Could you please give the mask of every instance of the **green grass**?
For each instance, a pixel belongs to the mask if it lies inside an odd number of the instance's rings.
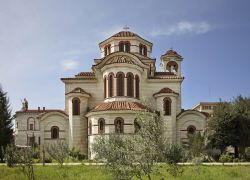
[[[196,180],[244,180],[250,180],[250,166],[200,166],[200,168],[193,166],[184,166],[182,167],[184,171],[182,175],[174,179],[166,170],[166,166],[161,166],[160,171],[162,173],[153,174],[152,179],[157,180],[164,176],[166,180],[167,179],[171,179]],[[58,166],[48,166],[44,167],[40,166],[35,166],[35,175],[36,179],[43,180],[57,179],[61,180],[65,179],[74,180],[80,179],[87,180],[109,180],[113,177],[107,172],[103,166],[82,166],[64,166],[62,169]],[[11,168],[4,166],[0,166],[0,179],[9,180],[26,180],[27,178],[23,173],[20,168],[14,167],[16,168]]]

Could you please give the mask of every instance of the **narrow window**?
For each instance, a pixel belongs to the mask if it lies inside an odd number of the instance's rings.
[[[111,45],[109,44],[110,45],[106,45],[104,48],[104,55],[106,56],[110,54],[111,50]]]
[[[134,77],[132,73],[128,73],[127,76],[127,96],[132,97],[134,96]]]
[[[146,56],[147,56],[147,48],[148,47],[144,46],[143,51],[143,55]]]
[[[164,98],[163,102],[164,100],[163,104],[164,102],[164,109],[165,115],[171,115],[171,104],[172,102],[170,98]]]
[[[33,130],[33,124],[30,124],[30,125],[29,129],[32,130]]]
[[[72,109],[73,115],[80,115],[80,99],[78,98],[73,98],[72,103]]]
[[[105,120],[102,118],[98,120],[98,128],[99,134],[101,134],[105,133]]]
[[[124,51],[124,43],[123,42],[119,42],[119,51],[122,52]]]
[[[108,79],[108,84],[109,88],[108,89],[108,93],[109,97],[112,97],[113,95],[113,83],[114,75],[111,73],[110,72]]]
[[[51,126],[51,138],[54,139],[58,139],[59,137],[59,128],[57,126],[53,126],[52,128]]]
[[[139,77],[137,74],[135,77],[135,84],[136,94],[136,98],[140,99],[139,98],[139,90],[140,92],[139,87],[139,81],[140,83]]]
[[[106,97],[106,75],[104,78],[104,100]]]
[[[130,52],[130,43],[129,42],[125,42],[125,52]]]
[[[116,118],[115,121],[115,132],[118,133],[123,133],[124,129],[123,125],[124,127],[124,120],[121,118]]]
[[[142,56],[142,44],[140,44],[139,47],[139,52]]]
[[[117,84],[117,96],[124,96],[124,74],[122,72],[118,72],[116,76],[117,80],[116,78]]]

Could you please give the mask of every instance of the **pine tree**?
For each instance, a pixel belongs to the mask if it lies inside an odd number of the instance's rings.
[[[10,144],[13,139],[13,128],[12,130],[13,125],[12,122],[13,118],[11,114],[10,106],[8,96],[7,98],[7,93],[2,90],[1,85],[0,88],[0,161],[3,162],[4,156],[4,152],[7,145],[8,144]]]

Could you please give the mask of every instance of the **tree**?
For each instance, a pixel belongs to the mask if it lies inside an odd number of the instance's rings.
[[[8,96],[7,98],[7,93],[2,90],[1,85],[0,87],[0,161],[3,162],[4,160],[4,153],[7,145],[10,144],[13,139],[13,131],[12,126],[13,126],[12,122],[13,118],[11,114],[10,106]]]
[[[95,154],[95,158],[105,160],[106,166],[111,172],[114,176],[115,179],[131,179],[132,177],[136,177],[143,180],[143,177],[147,177],[149,180],[152,179],[152,173],[157,172],[158,168],[156,165],[157,162],[163,161],[169,164],[173,171],[169,171],[172,175],[176,175],[181,171],[178,171],[177,163],[180,159],[181,155],[181,148],[177,147],[177,145],[170,145],[166,140],[164,135],[165,129],[164,124],[162,120],[158,114],[150,112],[142,112],[137,114],[136,121],[136,130],[134,134],[113,134],[106,136],[102,136],[96,137],[95,142],[92,147],[92,149]],[[174,169],[171,167],[175,166]]]
[[[7,145],[5,153],[5,157],[7,164],[7,166],[12,167],[14,167],[20,160],[20,155],[19,151],[20,152],[17,147],[13,144],[8,144],[10,145]]]
[[[205,149],[205,138],[200,132],[196,132],[193,134],[188,134],[188,139],[187,143],[184,144],[184,146],[188,151],[188,152],[191,157],[192,158],[201,157],[203,153],[203,152]]]
[[[55,142],[50,143],[47,147],[46,145],[46,150],[51,157],[57,161],[60,165],[62,168],[65,159],[68,158],[69,154],[69,148],[67,143],[63,140],[58,140]]]
[[[33,163],[34,149],[32,147],[22,148],[19,152],[16,153],[20,153],[19,156],[20,157],[18,161],[18,166],[22,168],[23,173],[26,174],[29,180],[34,180],[35,178],[35,176],[33,164],[34,162]]]
[[[214,147],[219,148],[223,152],[229,146],[233,146],[235,151],[235,158],[238,158],[239,154],[245,155],[244,151],[246,147],[250,145],[250,97],[246,98],[242,97],[243,96],[239,96],[231,102],[221,102],[214,111],[214,114],[209,123],[209,138],[210,144]]]

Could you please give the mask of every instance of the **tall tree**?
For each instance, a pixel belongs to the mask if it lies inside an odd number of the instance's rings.
[[[12,122],[13,118],[11,114],[10,106],[8,96],[7,98],[7,93],[2,90],[1,85],[0,87],[0,161],[3,162],[4,156],[4,152],[6,148],[7,144],[11,143],[11,142],[13,139],[13,128],[12,130],[13,125]]]
[[[250,145],[250,97],[246,98],[242,97],[243,96],[239,96],[231,102],[221,102],[215,110],[214,114],[209,123],[209,139],[212,146],[220,149],[223,151],[229,146],[233,146],[235,150],[235,157],[238,157],[239,153],[239,149],[242,155],[244,155],[245,146],[246,147]]]

